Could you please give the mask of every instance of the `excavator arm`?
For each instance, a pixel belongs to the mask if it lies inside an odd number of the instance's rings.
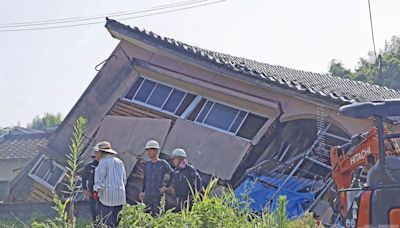
[[[351,142],[342,146],[331,147],[330,151],[330,155],[332,171],[332,176],[336,185],[337,189],[347,189],[352,187],[353,175],[361,166],[365,170],[367,170],[375,164],[379,160],[378,138],[376,128],[372,128],[366,133],[353,137]],[[386,156],[399,156],[400,154],[397,144],[391,139],[386,139],[385,142],[386,152]],[[348,206],[347,200],[348,196],[344,193],[340,195],[342,215],[346,215]],[[386,129],[384,133],[389,133]]]

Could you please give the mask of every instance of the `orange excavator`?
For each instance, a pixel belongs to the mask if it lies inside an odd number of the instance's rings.
[[[383,127],[383,119],[392,116],[400,116],[400,99],[380,102],[369,102],[347,105],[340,108],[340,114],[355,118],[364,118],[375,117],[376,126],[365,133],[353,136],[349,142],[341,146],[332,147],[330,150],[330,155],[332,171],[332,176],[338,190],[338,201],[342,224],[346,227],[375,227],[383,225],[398,225],[400,228],[400,149],[395,139],[400,137],[400,133],[393,134]],[[360,183],[360,176],[362,172],[367,173],[366,184]]]

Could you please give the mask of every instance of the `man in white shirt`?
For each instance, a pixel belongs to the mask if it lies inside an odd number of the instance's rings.
[[[94,148],[95,152],[100,154],[100,158],[99,163],[95,170],[95,179],[93,189],[97,194],[99,201],[98,210],[98,214],[100,217],[100,222],[103,223],[109,227],[118,227],[118,215],[123,206],[126,202],[126,196],[125,187],[127,179],[123,162],[115,156],[117,152],[111,148],[111,143],[104,141],[97,144]]]

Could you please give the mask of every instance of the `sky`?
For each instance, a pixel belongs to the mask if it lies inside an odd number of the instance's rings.
[[[330,60],[337,59],[350,68],[356,67],[359,57],[365,57],[373,49],[372,44],[367,0],[227,0],[219,3],[171,13],[121,21],[122,23],[147,29],[161,35],[204,48],[269,63],[313,72],[327,73]],[[24,126],[37,115],[42,115],[46,112],[60,113],[65,117],[96,74],[95,66],[107,58],[119,41],[112,38],[104,27],[104,23],[86,26],[59,29],[12,32],[0,32],[0,127],[19,125]],[[0,24],[78,17],[85,17],[110,14],[115,12],[143,10],[162,5],[184,1],[186,0],[73,0],[65,1],[43,0],[1,1],[0,14]],[[371,0],[372,11],[376,45],[378,50],[383,48],[386,41],[394,35],[400,35],[400,13],[400,0]]]

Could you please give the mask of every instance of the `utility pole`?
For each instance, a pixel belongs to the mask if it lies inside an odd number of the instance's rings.
[[[377,80],[378,78],[378,85],[383,86],[384,80],[383,76],[382,75],[382,55],[378,55],[377,61],[378,69]]]

